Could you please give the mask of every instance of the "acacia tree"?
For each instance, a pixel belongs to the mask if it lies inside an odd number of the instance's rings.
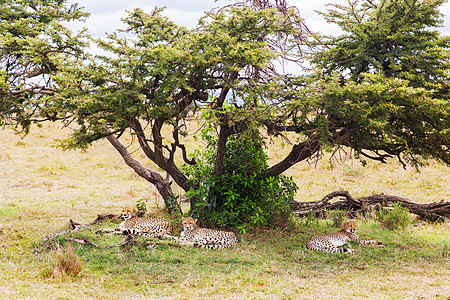
[[[110,34],[107,40],[96,41],[101,48],[110,52],[112,56],[57,56],[58,66],[48,83],[42,89],[32,88],[32,95],[41,116],[51,116],[52,120],[60,119],[76,125],[71,136],[61,144],[65,148],[84,148],[94,141],[105,137],[119,151],[126,163],[141,176],[155,185],[168,207],[172,206],[173,194],[170,181],[157,172],[145,167],[132,156],[118,138],[127,130],[131,130],[145,155],[160,168],[186,192],[193,188],[175,160],[176,151],[181,151],[184,163],[195,164],[195,160],[189,158],[181,139],[186,134],[183,124],[189,109],[200,105],[214,111],[219,133],[217,156],[215,160],[215,175],[222,175],[224,149],[229,136],[243,131],[250,118],[260,123],[270,118],[269,101],[262,106],[257,96],[260,82],[278,75],[271,62],[281,57],[297,60],[289,51],[303,37],[304,25],[293,9],[279,9],[258,4],[254,6],[241,3],[208,13],[199,22],[197,28],[190,30],[177,25],[161,14],[162,9],[156,8],[148,14],[137,8],[124,20],[127,28]],[[27,113],[26,118],[27,122],[36,116],[35,112],[29,112],[26,102],[18,107]],[[2,109],[5,115],[14,122],[19,121],[19,114]],[[172,138],[163,137],[162,126],[172,127]],[[25,11],[34,4],[26,1],[16,5]],[[235,105],[236,111],[225,110],[226,103]],[[15,91],[5,91],[5,95],[16,97]],[[59,1],[57,5],[63,5],[64,1]],[[125,38],[131,34],[134,38]]]
[[[214,111],[215,120],[219,133],[215,163],[214,174],[218,176],[224,173],[223,162],[224,150],[229,136],[243,131],[249,119],[263,120],[270,119],[269,102],[262,105],[255,95],[262,81],[278,75],[272,65],[273,60],[283,56],[287,47],[296,46],[297,40],[303,33],[302,21],[296,15],[293,10],[255,9],[245,6],[228,6],[218,11],[209,13],[200,20],[197,28],[190,30],[177,25],[161,14],[162,9],[156,8],[149,14],[139,9],[134,10],[124,21],[129,27],[123,31],[134,34],[135,39],[127,39],[119,35],[121,31],[111,34],[106,41],[97,41],[100,47],[113,53],[112,57],[100,56],[87,65],[73,64],[67,68],[68,72],[54,78],[62,103],[67,103],[66,98],[75,99],[68,102],[70,113],[77,112],[74,117],[79,125],[70,139],[66,141],[65,147],[83,147],[95,140],[104,137],[120,152],[126,163],[140,175],[155,185],[169,209],[173,204],[174,196],[170,186],[171,182],[156,172],[144,167],[136,160],[132,158],[117,137],[129,128],[135,134],[141,148],[147,157],[163,170],[186,192],[195,187],[190,184],[187,177],[176,163],[175,152],[181,151],[184,163],[192,165],[197,162],[189,158],[181,136],[185,134],[183,124],[189,109],[200,105]],[[163,126],[171,126],[172,136],[168,143],[162,135]],[[227,103],[234,103],[236,110],[226,110]],[[67,94],[76,91],[75,98]],[[198,199],[192,197],[191,206]]]
[[[162,9],[155,8],[150,14],[136,8],[124,21],[127,28],[110,34],[107,40],[97,40],[98,45],[112,54],[94,57],[75,55],[56,56],[58,68],[51,75],[51,84],[45,85],[44,92],[33,97],[43,118],[61,119],[75,125],[72,135],[63,143],[63,148],[85,148],[97,139],[106,138],[136,173],[156,186],[169,209],[174,205],[170,178],[186,192],[198,189],[194,180],[190,181],[176,159],[176,154],[180,152],[185,164],[194,165],[198,162],[189,154],[182,140],[189,133],[184,125],[190,112],[200,109],[207,111],[208,120],[217,133],[215,144],[212,174],[219,177],[226,174],[224,161],[230,136],[236,150],[236,136],[264,127],[272,135],[281,135],[288,130],[297,133],[298,140],[284,159],[272,166],[265,165],[258,176],[261,180],[277,176],[298,162],[318,154],[321,149],[339,149],[344,146],[354,149],[356,154],[383,161],[392,156],[405,157],[417,164],[421,156],[431,156],[449,164],[449,122],[448,85],[449,67],[448,40],[429,28],[439,24],[441,18],[437,8],[443,1],[366,1],[351,3],[349,7],[338,7],[325,15],[328,20],[340,24],[347,33],[335,39],[322,39],[317,43],[319,47],[312,61],[319,71],[309,76],[280,75],[274,66],[276,60],[284,59],[299,63],[304,59],[304,47],[310,34],[295,9],[278,0],[273,6],[269,1],[255,0],[228,6],[205,14],[193,31],[179,26],[162,15]],[[145,167],[128,152],[119,137],[128,130],[132,132],[146,156],[169,175],[166,179],[160,173]],[[2,109],[2,115],[15,122],[20,114]],[[2,96],[20,99],[9,89]],[[163,127],[172,129],[170,136],[163,136]],[[29,105],[19,105],[21,111],[29,111]],[[203,199],[192,197],[191,204]],[[9,72],[2,66],[3,75]]]

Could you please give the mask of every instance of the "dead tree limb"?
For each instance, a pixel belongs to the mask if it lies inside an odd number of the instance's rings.
[[[95,248],[99,248],[100,246],[88,240],[89,239],[85,237],[81,239],[72,238],[68,237],[64,238],[68,241],[77,243],[85,245],[89,245],[95,247]]]
[[[100,223],[107,219],[111,219],[112,220],[116,219],[120,217],[120,215],[118,215],[107,213],[103,213],[105,214],[98,214],[96,219],[90,223],[86,225],[88,225],[88,226]]]
[[[410,212],[430,221],[435,221],[450,217],[450,202],[442,200],[439,202],[435,202],[423,204],[412,202],[411,200],[397,196],[381,194],[377,194],[359,198],[355,198],[347,191],[335,191],[330,193],[318,201],[308,202],[292,202],[291,206],[297,216],[305,216],[312,212],[317,216],[322,217],[326,216],[326,211],[334,210],[338,209],[347,210],[350,217],[354,217],[360,214],[365,215],[370,212],[387,206],[388,207],[396,203],[409,210]]]

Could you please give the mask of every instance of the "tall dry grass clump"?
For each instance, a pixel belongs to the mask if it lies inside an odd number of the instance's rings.
[[[60,279],[71,277],[77,277],[81,273],[83,269],[83,265],[79,257],[73,251],[71,247],[67,247],[69,248],[65,251],[60,248],[55,252],[52,255],[50,259],[51,263],[50,267],[43,272],[44,277],[50,278],[51,277],[55,278]]]

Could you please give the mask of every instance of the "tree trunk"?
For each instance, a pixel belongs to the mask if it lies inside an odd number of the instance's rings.
[[[405,198],[391,195],[378,194],[355,199],[348,191],[335,191],[320,199],[322,200],[311,202],[292,202],[291,205],[294,210],[294,213],[299,216],[304,216],[312,212],[319,216],[325,216],[327,210],[343,209],[348,210],[350,217],[355,217],[360,214],[365,215],[370,211],[377,210],[384,206],[389,206],[395,203],[399,204],[403,207],[408,209],[412,213],[417,215],[425,219],[433,221],[439,220],[450,217],[450,202],[444,201],[423,204],[415,203]],[[341,197],[341,199],[333,202],[331,200],[337,197]]]
[[[174,196],[170,186],[170,182],[166,181],[160,174],[153,171],[144,167],[136,160],[132,157],[126,148],[114,135],[107,136],[108,140],[120,154],[123,158],[126,164],[134,170],[137,174],[145,179],[149,182],[155,185],[156,188],[163,198],[165,204],[170,213],[176,211],[181,212],[181,208],[179,204],[174,200]]]
[[[231,129],[225,124],[226,125],[221,125],[220,128],[217,145],[217,150],[214,168],[214,175],[218,176],[223,175],[224,171],[225,171],[223,166],[225,151],[226,145],[229,137],[231,133]]]

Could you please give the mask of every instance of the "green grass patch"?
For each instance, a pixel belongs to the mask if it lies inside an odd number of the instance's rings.
[[[173,278],[180,280],[191,273],[198,274],[226,274],[231,271],[236,272],[245,271],[251,268],[254,272],[266,274],[291,273],[293,265],[298,267],[302,275],[305,270],[322,271],[331,270],[343,266],[356,266],[390,268],[394,267],[411,266],[421,262],[443,263],[448,265],[448,259],[449,245],[448,236],[437,234],[432,236],[418,234],[419,227],[411,227],[406,230],[393,231],[383,228],[378,222],[372,221],[358,223],[359,234],[361,238],[382,240],[387,246],[383,247],[364,246],[352,243],[351,248],[358,250],[350,255],[345,253],[331,254],[306,250],[305,241],[312,235],[328,233],[337,230],[331,226],[332,220],[326,220],[307,227],[303,227],[287,233],[283,233],[273,230],[263,230],[256,234],[241,235],[241,242],[235,247],[230,249],[216,250],[198,249],[187,246],[182,248],[159,244],[152,248],[145,248],[137,246],[107,248],[95,248],[87,245],[78,247],[77,253],[87,265],[87,269],[99,271],[112,275],[130,275],[136,272],[141,273],[163,274],[170,273]],[[104,247],[113,244],[119,244],[125,238],[115,235],[95,235],[95,227],[69,234],[72,238],[87,238],[92,242]],[[66,241],[64,236],[59,236],[52,246],[46,245],[41,247],[49,249],[56,247],[66,248],[74,244]],[[164,242],[159,240],[153,240],[158,243]],[[135,239],[141,241],[141,236]]]
[[[8,219],[15,218],[19,213],[18,209],[14,207],[1,207],[0,210],[0,221],[7,221]]]
[[[24,252],[37,250],[36,254],[28,254],[20,258],[13,256],[8,258],[34,267],[27,271],[28,276],[54,289],[67,289],[61,286],[71,282],[79,286],[91,286],[90,281],[100,284],[99,291],[89,293],[85,291],[82,295],[103,298],[106,294],[102,290],[114,291],[113,299],[121,299],[127,295],[142,297],[206,298],[218,295],[253,298],[274,296],[284,298],[297,298],[296,293],[320,297],[321,293],[315,288],[330,286],[337,288],[355,280],[349,291],[343,292],[346,297],[369,295],[361,280],[379,280],[386,287],[382,274],[404,278],[411,269],[420,270],[447,278],[450,267],[449,258],[450,247],[446,223],[434,225],[417,222],[403,230],[388,230],[375,220],[357,220],[359,237],[365,239],[377,239],[386,243],[385,248],[352,244],[356,252],[352,254],[341,253],[333,254],[311,251],[305,248],[305,241],[312,235],[323,234],[336,231],[331,218],[306,225],[295,225],[289,231],[273,230],[261,230],[240,236],[240,243],[229,249],[202,249],[185,246],[180,248],[163,244],[163,240],[146,239],[147,242],[156,241],[157,245],[148,248],[136,246],[106,248],[106,246],[120,243],[125,237],[114,235],[99,235],[94,232],[99,228],[113,228],[118,224],[110,222],[57,236],[54,241],[38,242]],[[70,250],[80,260],[83,271],[77,276],[54,276],[56,252],[66,253]],[[400,298],[401,292],[372,287],[370,295],[388,295]],[[99,248],[66,241],[66,237],[84,238],[103,247]],[[19,291],[32,288],[14,277],[12,281],[19,285]],[[447,287],[448,283],[438,281],[436,287]],[[136,237],[136,241],[142,241],[142,237]],[[14,293],[18,297],[24,294]],[[301,282],[308,284],[302,287]]]

